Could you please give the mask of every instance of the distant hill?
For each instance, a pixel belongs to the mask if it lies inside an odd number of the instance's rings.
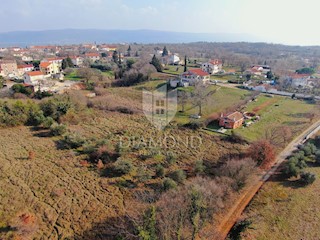
[[[26,31],[18,31],[14,32],[0,33],[0,46],[14,46],[12,45],[22,46],[46,44],[77,44],[86,42],[109,43],[122,43],[126,42],[131,43],[135,42],[138,43],[186,43],[202,41],[211,42],[238,42],[242,41],[249,42],[256,42],[262,40],[248,34],[236,34],[214,33],[194,33],[176,32],[147,30],[115,30],[79,29],[65,29],[61,30]]]

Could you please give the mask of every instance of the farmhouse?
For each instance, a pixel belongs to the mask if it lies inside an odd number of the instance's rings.
[[[202,62],[201,69],[204,71],[210,74],[214,74],[219,72],[222,71],[222,61],[217,59],[213,60],[211,60],[207,62],[203,63]]]
[[[244,121],[244,117],[242,113],[238,112],[232,112],[234,113],[225,114],[227,115],[221,114],[219,121],[219,126],[230,129],[235,129],[241,127]]]
[[[180,77],[181,82],[187,82],[190,84],[188,85],[193,85],[198,81],[202,81],[203,83],[207,83],[210,79],[210,74],[200,69],[191,69],[181,74]]]

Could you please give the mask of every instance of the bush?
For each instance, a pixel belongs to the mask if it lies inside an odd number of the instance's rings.
[[[22,84],[15,84],[10,88],[12,89],[14,93],[21,93],[27,95],[27,96],[31,95],[32,91],[31,89],[26,87]]]
[[[118,158],[116,162],[114,164],[114,169],[119,173],[124,174],[128,174],[132,172],[134,168],[132,162],[130,160],[126,160],[124,159]]]
[[[177,170],[172,173],[170,177],[171,178],[175,181],[179,183],[183,183],[186,179],[186,175],[185,171],[184,171],[180,169],[181,170]]]
[[[320,150],[318,151],[317,151],[315,155],[315,159],[317,164],[320,164]]]
[[[165,170],[163,166],[159,164],[160,165],[157,165],[155,170],[156,172],[156,176],[159,177],[163,177],[165,174]]]
[[[194,130],[197,130],[203,127],[204,127],[204,123],[197,121],[192,121],[186,124],[184,124],[184,127]]]
[[[55,123],[54,119],[50,117],[47,117],[43,120],[42,125],[43,127],[48,129]]]
[[[81,147],[86,141],[83,137],[76,133],[70,133],[66,135],[64,135],[63,143],[66,148],[73,149]]]
[[[194,170],[196,174],[201,174],[205,171],[206,167],[204,165],[202,160],[197,161],[195,163]]]
[[[276,157],[276,155],[274,147],[269,141],[265,140],[261,140],[261,141],[254,142],[250,147],[247,154],[249,158],[250,158],[257,162],[258,165],[263,167],[265,168],[270,166],[274,161]]]
[[[58,136],[63,135],[66,131],[67,130],[66,125],[62,124],[54,123],[50,126],[50,131],[53,136]]]
[[[238,191],[244,187],[247,182],[249,178],[253,173],[255,169],[256,163],[252,159],[246,158],[247,159],[237,160],[235,159],[229,160],[216,171],[216,175],[227,177],[233,180],[232,188],[236,191]]]
[[[302,147],[302,151],[304,152],[305,156],[310,156],[316,153],[317,149],[315,145],[310,143],[308,143]]]
[[[308,172],[305,172],[301,173],[300,177],[301,177],[300,181],[304,184],[307,185],[312,184],[316,179],[316,178],[315,174]]]
[[[163,181],[163,188],[166,192],[168,190],[177,188],[177,184],[173,179],[169,178],[165,178]]]

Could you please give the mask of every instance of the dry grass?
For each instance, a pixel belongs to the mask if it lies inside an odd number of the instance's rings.
[[[256,197],[252,201],[244,215],[253,221],[252,228],[251,228],[245,232],[245,239],[255,239],[259,240],[280,239],[284,240],[299,239],[303,239],[308,240],[319,239],[320,233],[319,195],[320,183],[319,179],[320,175],[320,167],[312,167],[305,170],[315,173],[317,175],[317,179],[312,185],[305,187],[299,186],[299,184],[292,181],[278,180],[270,181],[266,183]]]
[[[7,230],[0,232],[0,239],[9,239],[9,237],[20,233],[8,228],[13,220],[16,219],[17,214],[27,212],[35,216],[37,223],[38,229],[33,236],[36,239],[61,239],[81,235],[83,231],[90,229],[95,222],[98,222],[121,213],[122,209],[122,195],[117,188],[110,186],[106,189],[102,187],[106,179],[102,179],[94,172],[86,168],[80,167],[79,161],[79,157],[76,157],[67,150],[56,150],[55,142],[52,139],[34,136],[37,133],[26,127],[0,129],[0,140],[1,144],[0,149],[0,190],[0,227]],[[29,160],[29,151],[34,152],[33,159]]]

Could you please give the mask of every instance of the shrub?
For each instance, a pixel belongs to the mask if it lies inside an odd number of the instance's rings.
[[[163,188],[166,192],[168,190],[177,188],[177,184],[173,179],[169,178],[165,178],[163,181]]]
[[[308,143],[302,147],[302,151],[304,152],[305,156],[310,156],[316,153],[317,149],[315,145],[310,143]]]
[[[194,170],[196,174],[202,174],[205,170],[206,167],[204,165],[202,160],[197,161],[195,163]]]
[[[246,158],[247,159],[239,160],[234,160],[236,159],[229,160],[216,171],[217,175],[227,177],[233,180],[234,182],[231,187],[236,191],[238,191],[243,188],[254,171],[255,169],[256,164],[252,159]]]
[[[47,117],[43,120],[42,125],[43,127],[48,129],[55,123],[54,119],[50,117]]]
[[[301,173],[300,177],[301,177],[300,181],[304,184],[307,185],[312,184],[316,179],[316,178],[315,174],[308,172],[305,172]]]
[[[14,93],[21,93],[29,96],[30,94],[31,96],[32,91],[31,89],[26,87],[22,84],[14,84],[11,88]]]
[[[204,123],[197,121],[191,121],[191,122],[184,124],[184,127],[194,130],[197,130],[203,127],[204,125]]]
[[[186,174],[185,171],[184,171],[180,169],[175,171],[171,174],[170,178],[171,178],[175,181],[179,183],[183,183],[184,182],[186,178]]]
[[[126,160],[121,158],[118,158],[116,162],[114,164],[114,169],[119,173],[124,174],[128,174],[132,172],[134,168],[132,162],[130,160]]]
[[[248,157],[256,161],[259,166],[266,167],[270,166],[274,161],[276,157],[276,155],[274,147],[270,142],[265,140],[261,140],[253,143],[248,150]]]
[[[156,166],[155,172],[156,170],[156,176],[159,177],[163,177],[165,174],[165,170],[163,166],[159,164]]]
[[[66,125],[62,124],[54,123],[50,126],[50,131],[53,136],[58,136],[63,135],[66,131],[67,130]]]
[[[315,155],[315,159],[317,164],[320,164],[320,150],[318,151],[317,151]]]
[[[73,149],[81,147],[86,141],[83,137],[76,133],[70,133],[65,135],[64,136],[63,143],[66,148]]]

